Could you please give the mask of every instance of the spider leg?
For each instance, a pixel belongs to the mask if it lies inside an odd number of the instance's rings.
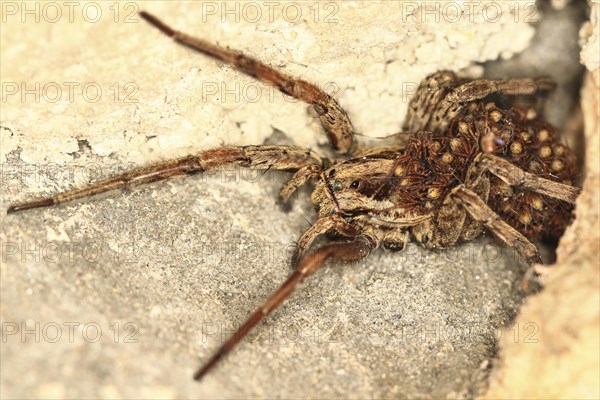
[[[357,261],[366,257],[375,246],[371,240],[364,236],[358,236],[354,240],[347,242],[330,244],[323,247],[311,254],[303,258],[299,263],[297,268],[290,276],[270,298],[248,318],[245,322],[230,339],[225,342],[217,352],[211,357],[207,363],[194,374],[194,379],[198,381],[210,370],[214,367],[216,363],[235,347],[247,333],[265,317],[286,300],[300,283],[308,276],[315,272],[329,260],[335,261],[348,262]]]
[[[439,134],[446,131],[449,124],[459,112],[471,102],[481,100],[490,95],[495,94],[510,96],[518,96],[552,92],[557,85],[551,78],[543,77],[532,79],[525,78],[521,79],[497,80],[478,79],[461,82],[452,71],[440,71],[428,77],[420,84],[415,95],[410,103],[404,129],[412,132],[423,131],[431,131]]]
[[[542,263],[536,246],[514,228],[502,220],[477,194],[463,186],[459,186],[451,192],[450,197],[460,206],[462,206],[473,219],[480,222],[508,246],[514,247],[521,256],[525,259],[528,264],[538,263]]]
[[[11,213],[28,209],[54,205],[114,190],[130,188],[139,185],[163,180],[182,175],[188,175],[213,170],[228,164],[235,164],[254,169],[273,169],[293,172],[307,166],[321,167],[323,161],[316,153],[300,147],[290,146],[232,146],[203,151],[197,154],[136,169],[122,175],[90,185],[86,187],[72,190],[53,196],[11,205],[6,212]]]
[[[574,204],[580,191],[578,187],[549,180],[523,170],[504,159],[491,154],[483,153],[480,159],[476,161],[478,167],[488,171],[510,185],[537,192],[538,193]]]
[[[552,92],[556,87],[556,83],[548,77],[499,80],[475,79],[461,84],[446,95],[443,101],[444,104],[453,103],[471,102],[477,100],[481,100],[492,94],[500,94],[510,96],[518,96],[535,94],[539,92]]]
[[[427,129],[437,106],[449,90],[457,84],[458,79],[455,73],[450,71],[439,71],[425,78],[419,85],[414,95],[410,101],[407,115],[403,127],[403,131],[414,132],[425,131],[423,130],[431,131],[431,129]]]
[[[358,231],[357,227],[348,223],[340,216],[336,214],[334,214],[318,219],[300,238],[291,259],[292,265],[296,265],[297,260],[301,258],[317,237],[330,231],[334,230],[340,234],[349,237],[357,235]]]
[[[238,70],[260,81],[274,85],[283,93],[305,102],[313,106],[316,112],[333,148],[343,154],[348,153],[352,146],[354,129],[348,115],[335,99],[311,83],[288,76],[274,69],[255,59],[245,55],[238,51],[223,48],[219,46],[174,30],[154,16],[142,10],[139,15],[145,20],[178,43],[211,57],[233,66]]]
[[[280,198],[283,202],[287,202],[291,196],[297,189],[305,184],[309,181],[318,179],[322,170],[321,166],[315,165],[309,165],[299,169],[294,175],[281,189],[279,194]]]
[[[556,83],[551,79],[547,77],[542,77],[533,79],[524,78],[522,79],[498,80],[477,79],[463,83],[452,89],[444,96],[434,114],[429,121],[428,129],[433,129],[433,126],[441,130],[445,130],[452,119],[465,107],[471,102],[483,99],[492,94],[498,94],[510,96],[514,96],[531,95],[540,92],[549,92],[554,90]]]

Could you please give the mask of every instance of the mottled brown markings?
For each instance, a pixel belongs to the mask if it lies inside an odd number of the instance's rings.
[[[8,213],[53,205],[103,192],[211,170],[230,164],[257,169],[295,172],[279,194],[285,202],[298,187],[310,182],[316,183],[311,198],[319,219],[300,237],[293,260],[296,270],[288,279],[241,327],[193,377],[200,379],[258,323],[286,299],[301,281],[323,265],[328,260],[347,262],[362,259],[379,246],[394,251],[401,250],[411,238],[429,248],[445,248],[479,236],[485,228],[532,263],[540,261],[537,248],[531,243],[542,235],[559,235],[570,220],[572,208],[579,191],[572,183],[578,174],[572,150],[560,143],[555,130],[535,110],[517,105],[503,108],[486,98],[492,94],[518,97],[523,94],[547,95],[555,86],[549,78],[497,80],[461,80],[451,71],[442,71],[425,78],[411,101],[401,137],[409,139],[396,146],[359,151],[353,144],[353,128],[350,120],[337,101],[310,83],[287,76],[240,52],[223,48],[174,30],[144,11],[140,16],[180,44],[227,63],[245,73],[313,106],[333,148],[343,155],[351,151],[349,158],[325,159],[310,150],[292,146],[231,146],[203,151],[198,154],[137,169],[120,176],[54,196],[16,204],[8,207]],[[347,238],[348,242],[325,245],[311,254],[307,251],[320,235]]]

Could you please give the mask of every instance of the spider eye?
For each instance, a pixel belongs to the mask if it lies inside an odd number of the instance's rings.
[[[342,189],[343,187],[342,183],[336,180],[337,181],[334,181],[332,185],[332,189],[335,191],[338,191]]]
[[[353,189],[358,189],[360,185],[360,181],[358,180],[356,180],[352,182],[350,186]]]

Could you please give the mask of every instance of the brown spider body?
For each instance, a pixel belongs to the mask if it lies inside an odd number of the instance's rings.
[[[488,173],[481,176],[476,163],[483,153],[493,155],[540,177],[557,182],[573,182],[577,175],[576,162],[573,152],[560,143],[555,128],[542,118],[531,108],[515,106],[502,110],[497,103],[482,101],[471,102],[448,121],[443,130],[438,128],[428,132],[418,125],[409,127],[419,133],[411,137],[405,146],[375,150],[332,166],[322,174],[328,179],[318,182],[312,197],[313,204],[320,218],[341,213],[359,227],[359,232],[367,230],[388,250],[399,251],[412,238],[430,248],[446,248],[454,245],[459,241],[471,240],[481,234],[484,225],[463,211],[444,212],[448,196],[453,189],[468,182],[479,173],[476,193],[506,222],[530,240],[535,241],[542,237],[559,235],[571,219],[572,205],[563,201],[511,187],[500,178]],[[422,83],[417,92],[427,92],[430,80],[447,82],[445,89],[436,89],[448,93],[461,83],[453,73],[445,71],[434,74]],[[425,104],[418,93],[406,123]],[[425,115],[434,115],[437,110],[429,108]],[[485,150],[487,138],[494,140]]]
[[[261,306],[195,375],[198,380],[239,342],[246,333],[287,298],[299,283],[329,260],[346,262],[360,260],[380,245],[391,251],[400,251],[411,238],[430,248],[446,248],[479,236],[485,228],[507,245],[513,248],[530,263],[539,262],[538,250],[531,242],[543,235],[559,235],[569,221],[578,189],[572,185],[577,173],[573,153],[560,143],[555,130],[532,109],[519,106],[517,102],[507,107],[493,98],[543,94],[554,89],[554,83],[547,78],[499,80],[459,80],[454,73],[445,71],[433,74],[422,82],[410,104],[404,130],[410,134],[408,141],[387,147],[358,152],[350,119],[336,100],[310,83],[289,77],[252,58],[176,31],[145,11],[139,15],[178,43],[229,64],[241,71],[313,106],[332,146],[341,156],[334,161],[327,160],[310,150],[293,146],[232,146],[203,151],[186,157],[134,170],[121,176],[46,198],[15,204],[8,208],[9,213],[71,201],[111,190],[126,188],[179,176],[205,172],[230,164],[257,169],[271,169],[293,172],[293,176],[279,193],[285,202],[298,187],[310,182],[315,184],[311,199],[319,217],[299,240],[293,262],[295,270],[284,284]],[[343,240],[325,245],[310,254],[304,255],[316,238],[325,234]]]

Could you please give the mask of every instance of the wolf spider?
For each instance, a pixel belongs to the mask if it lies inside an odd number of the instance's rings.
[[[556,85],[549,79],[465,80],[448,71],[437,72],[423,80],[410,104],[403,132],[412,132],[406,143],[361,152],[353,142],[354,130],[349,117],[336,100],[312,84],[286,75],[242,53],[215,45],[174,30],[149,13],[141,11],[140,16],[176,42],[227,64],[256,79],[273,85],[286,94],[310,104],[315,110],[332,147],[341,156],[330,161],[309,149],[293,146],[227,146],[133,170],[120,176],[46,198],[10,205],[7,213],[54,205],[108,191],[212,170],[228,164],[257,169],[271,169],[293,172],[293,176],[279,192],[285,202],[302,185],[313,182],[315,186],[310,198],[319,217],[299,239],[293,260],[296,269],[281,286],[193,376],[198,381],[260,321],[284,301],[304,279],[328,261],[348,262],[360,260],[380,246],[391,251],[400,251],[411,238],[430,249],[442,249],[479,236],[486,229],[507,245],[514,248],[529,264],[541,262],[534,241],[545,235],[559,235],[570,220],[572,208],[579,191],[572,183],[577,173],[574,152],[560,143],[554,128],[533,110],[516,102],[508,107],[503,107],[498,95],[514,99],[522,95],[548,95]],[[304,255],[317,237],[325,233],[344,240],[327,244],[308,255]]]

